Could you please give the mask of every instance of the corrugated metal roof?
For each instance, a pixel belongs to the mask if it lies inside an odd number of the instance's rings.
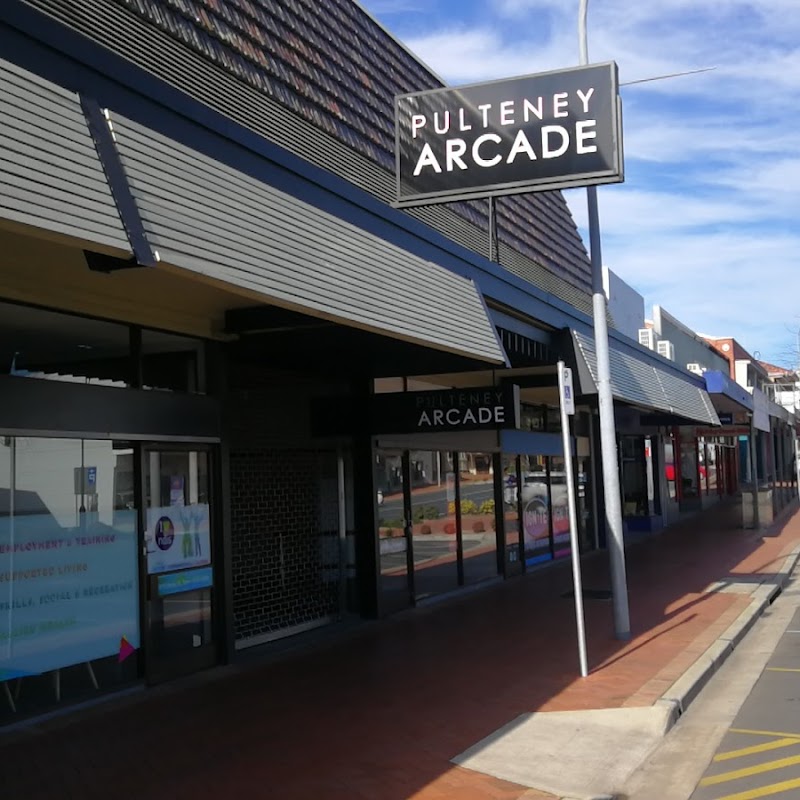
[[[660,368],[648,358],[637,359],[634,354],[623,350],[610,341],[610,373],[612,393],[616,399],[635,405],[673,414],[679,417],[707,424],[719,425],[719,419],[707,392],[699,387],[688,378],[684,379],[667,368]],[[576,355],[583,360],[596,386],[597,380],[597,360],[594,338],[576,331],[571,331],[576,347]]]
[[[251,176],[112,112],[111,118],[119,152],[149,240],[162,261],[242,289],[270,303],[326,319],[495,364],[504,364],[506,359],[477,287],[470,281],[258,180]]]

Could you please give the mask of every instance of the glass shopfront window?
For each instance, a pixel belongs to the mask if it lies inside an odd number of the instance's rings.
[[[512,575],[521,572],[522,566],[522,559],[520,535],[519,492],[518,456],[512,455],[503,455],[502,459],[503,475],[503,517],[506,557],[506,575]]]
[[[665,473],[667,484],[667,490],[669,499],[674,500],[677,498],[676,464],[675,461],[675,440],[673,434],[669,434],[665,436],[664,445]]]
[[[640,436],[623,436],[620,441],[623,505],[623,516],[646,516],[649,512],[646,463],[645,440]]]
[[[201,394],[205,390],[203,364],[204,345],[202,340],[113,322],[0,301],[0,374],[43,380],[117,387],[135,387]]]
[[[595,541],[594,522],[592,504],[592,486],[590,478],[591,463],[589,457],[577,457],[577,486],[576,499],[580,546],[581,552],[587,552],[595,549]]]
[[[409,583],[409,546],[405,521],[403,462],[402,451],[377,451],[375,463],[375,479],[377,502],[381,613],[388,614],[408,607],[411,602]]]
[[[552,558],[550,519],[549,477],[546,456],[521,456],[520,480],[521,484],[519,488],[521,501],[524,550],[525,563],[529,566]]]
[[[201,369],[203,350],[202,341],[190,338],[151,330],[142,330],[141,342],[142,388],[194,393],[201,393],[204,389]]]
[[[698,477],[699,473],[698,466],[698,461],[697,442],[692,438],[680,441],[680,470],[682,498],[695,498],[699,496],[699,490]]]
[[[492,453],[459,453],[460,514],[463,548],[463,561],[464,581],[468,584],[475,583],[498,575],[497,556],[497,539],[495,509],[493,464]]]
[[[703,461],[700,467],[701,478],[704,485],[704,493],[711,495],[719,493],[719,483],[718,466],[720,449],[719,445],[714,441],[710,442],[706,439],[703,452]]]
[[[559,558],[571,555],[569,511],[567,480],[564,458],[554,456],[549,459],[550,467],[551,518],[552,522],[554,558]]]
[[[459,583],[458,566],[458,546],[454,491],[448,492],[448,486],[454,484],[454,476],[452,454],[438,451],[410,451],[411,484],[410,491],[412,522],[412,546],[415,596],[417,600],[456,589]]]
[[[133,475],[133,450],[124,442],[28,437],[0,438],[0,694],[0,719],[37,711],[136,679],[138,672],[138,649],[140,645],[137,528],[137,511]]]

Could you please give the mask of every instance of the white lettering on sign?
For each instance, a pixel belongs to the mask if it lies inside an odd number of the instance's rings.
[[[476,139],[469,151],[464,140],[459,138],[448,139],[445,143],[445,163],[443,168],[428,142],[423,146],[413,172],[414,176],[419,176],[426,167],[437,173],[451,172],[455,169],[466,170],[471,164],[483,168],[493,167],[502,161],[511,164],[520,156],[532,161],[540,158],[524,130],[519,130],[507,152],[502,152],[503,141],[499,135],[494,133],[483,134]],[[539,131],[538,149],[542,159],[553,159],[564,155],[574,141],[576,154],[585,154],[597,152],[597,145],[588,143],[596,137],[596,119],[578,121],[571,129],[561,125],[543,125]],[[470,163],[465,158],[469,152]]]
[[[492,407],[480,407],[476,409],[468,408],[464,409],[458,408],[450,408],[446,410],[438,408],[421,412],[417,422],[418,428],[433,428],[446,426],[453,427],[480,424],[494,424],[499,425],[505,423],[505,410],[503,406],[494,406]]]
[[[477,137],[470,148],[463,139],[456,136],[445,139],[444,157],[435,155],[430,143],[423,144],[412,173],[416,177],[426,171],[437,173],[468,170],[471,165],[485,169],[502,163],[513,164],[519,157],[531,161],[559,158],[572,148],[576,156],[597,153],[597,119],[589,118],[561,124],[545,124],[538,130],[518,130],[509,148],[507,140],[496,133],[486,133]],[[507,99],[494,103],[484,103],[471,108],[459,107],[455,109],[433,112],[430,117],[420,113],[411,115],[411,136],[415,139],[427,129],[441,137],[472,130],[473,126],[468,120],[468,114],[478,112],[477,125],[485,129],[491,126],[509,127],[529,123],[533,120],[564,119],[570,117],[570,97],[586,116],[590,113],[590,102],[595,92],[594,86],[572,92],[563,91],[544,96]]]
[[[545,117],[545,109],[552,110],[553,119],[569,117],[569,92],[559,92],[552,95],[552,100],[546,104],[543,97],[503,100],[496,104],[486,103],[477,106],[483,128],[488,128],[493,121],[502,126],[516,125],[519,116],[525,124],[535,118],[542,122]],[[457,130],[464,132],[472,129],[472,125],[466,121],[467,108],[459,107],[456,114],[448,110],[442,112],[434,111],[432,121],[423,114],[412,114],[411,119],[412,138],[417,138],[418,133],[431,122],[436,133],[441,135],[449,133],[454,124],[454,118],[458,119]],[[575,96],[579,99],[584,114],[589,114],[589,102],[594,93],[594,87],[585,90],[579,89],[575,91]]]
[[[497,154],[491,158],[484,158],[481,154],[480,150],[484,143],[490,141],[500,145],[501,141],[501,136],[491,133],[489,134],[484,134],[478,137],[473,144],[472,151],[472,159],[478,166],[486,168],[494,166],[502,160],[502,156]]]

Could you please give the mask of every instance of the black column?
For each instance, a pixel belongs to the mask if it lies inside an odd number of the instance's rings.
[[[235,628],[233,604],[232,543],[230,461],[230,438],[227,428],[228,413],[227,404],[227,365],[226,354],[221,343],[208,341],[205,347],[206,391],[219,401],[221,417],[221,442],[216,455],[212,460],[212,488],[215,501],[214,522],[218,532],[214,539],[216,544],[214,563],[217,591],[215,595],[215,624],[220,634],[219,638],[218,657],[223,664],[233,660],[235,652]]]
[[[378,571],[379,567],[376,516],[376,490],[374,482],[374,456],[368,414],[369,400],[372,393],[372,381],[367,379],[360,379],[355,385],[353,403],[355,411],[356,428],[353,432],[353,454],[355,551],[358,601],[361,616],[374,619],[379,615],[378,592]]]

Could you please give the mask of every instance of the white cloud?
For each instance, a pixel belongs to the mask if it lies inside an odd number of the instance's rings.
[[[800,22],[798,0],[672,0],[636,3],[630,0],[590,0],[587,34],[591,61],[616,60],[622,83],[711,66],[714,71],[623,86],[626,183],[599,191],[604,262],[646,296],[648,304],[658,303],[694,328],[735,335],[748,348],[777,363],[794,346],[800,321],[796,298],[800,295],[800,236],[794,219],[800,206],[800,160],[796,145],[800,119]],[[412,16],[395,15],[386,24],[451,84],[474,82],[575,65],[578,61],[577,0],[429,0],[425,9]],[[565,193],[579,227],[586,231],[585,199],[579,190]]]

